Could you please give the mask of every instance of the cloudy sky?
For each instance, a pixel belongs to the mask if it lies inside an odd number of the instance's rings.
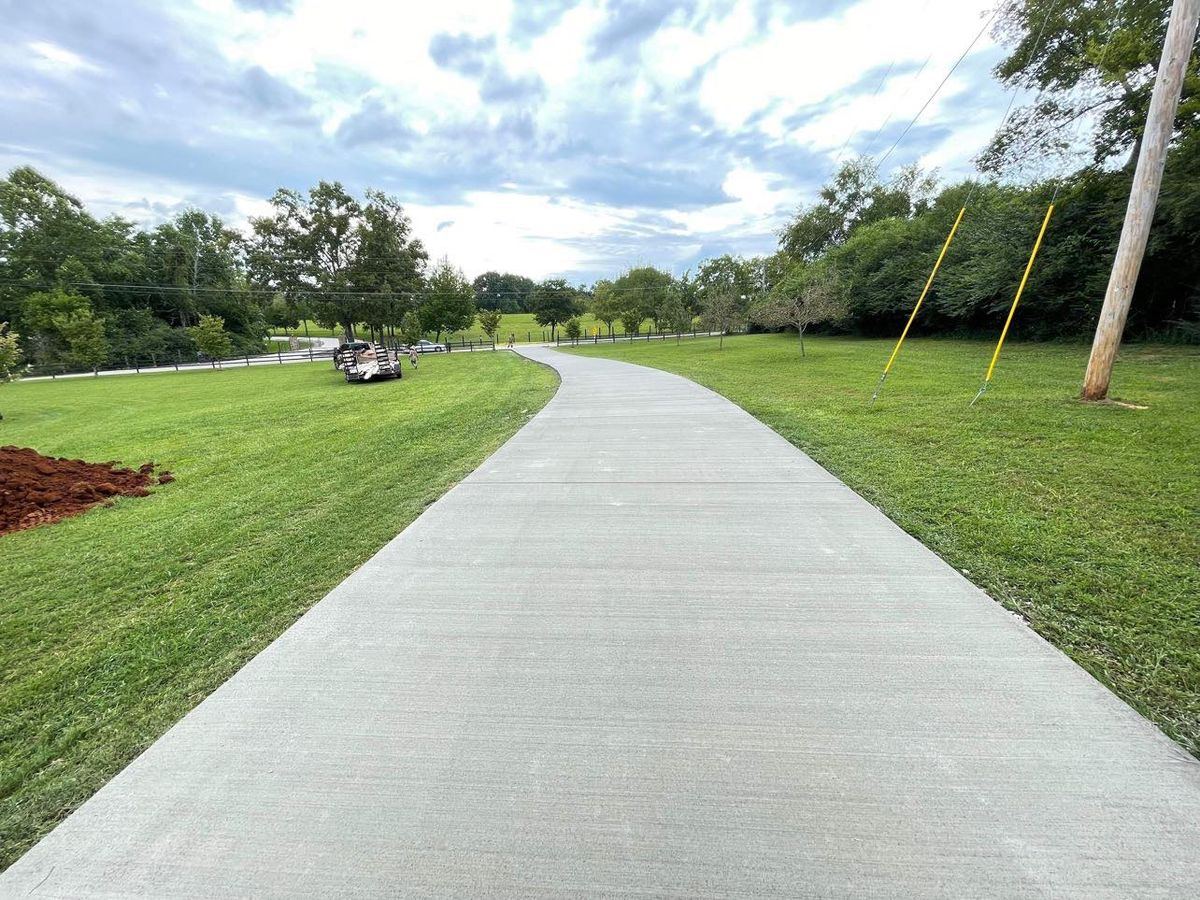
[[[830,174],[839,155],[887,150],[980,28],[996,0],[709,0],[520,0],[392,0],[76,0],[0,0],[5,39],[0,47],[0,169],[30,163],[72,190],[94,210],[152,224],[194,204],[242,225],[278,186],[307,188],[319,180],[340,180],[354,193],[375,186],[401,197],[433,256],[447,255],[471,276],[490,268],[586,281],[646,262],[680,272],[708,255],[772,251],[779,226]],[[1002,117],[1007,98],[989,74],[1002,51],[985,35],[888,161],[888,167],[918,161],[952,175],[965,172]]]

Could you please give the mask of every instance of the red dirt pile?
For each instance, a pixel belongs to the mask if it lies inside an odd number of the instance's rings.
[[[136,470],[120,467],[114,462],[98,463],[43,456],[30,448],[0,447],[0,535],[52,522],[81,513],[94,506],[109,503],[116,496],[147,496],[151,485],[167,483],[175,479],[168,471],[155,474],[155,463],[147,463]]]

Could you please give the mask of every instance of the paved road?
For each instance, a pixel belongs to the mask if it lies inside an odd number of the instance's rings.
[[[637,367],[530,348],[522,352],[561,371],[558,396],[529,425],[179,724],[7,873],[0,894],[57,897],[123,896],[601,894],[884,896],[1195,896],[1200,879],[1200,766],[1081,670],[786,441],[725,400],[681,378]]]

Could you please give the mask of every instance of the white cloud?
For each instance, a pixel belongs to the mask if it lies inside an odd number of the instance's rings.
[[[232,0],[183,0],[155,9],[157,29],[177,25],[174,50],[194,48],[195,56],[175,67],[154,64],[162,33],[120,33],[121,55],[102,55],[94,33],[72,44],[64,33],[34,27],[0,51],[0,66],[32,68],[45,75],[23,91],[32,125],[9,140],[36,148],[27,156],[0,145],[2,158],[41,165],[103,214],[112,211],[149,223],[191,203],[213,203],[236,224],[261,211],[277,185],[304,188],[321,179],[341,181],[354,192],[375,185],[401,196],[433,254],[447,254],[471,274],[489,268],[522,270],[531,275],[603,274],[637,259],[680,268],[721,247],[771,249],[779,224],[831,172],[835,155],[850,135],[850,151],[861,151],[882,123],[907,123],[982,24],[980,12],[996,0],[926,0],[923,8],[887,0],[860,0],[815,18],[790,21],[787,3],[764,28],[751,2],[697,2],[656,24],[598,0],[582,0],[560,15],[523,0],[443,0],[429,4],[386,4],[371,0],[299,0],[282,15],[246,9]],[[919,128],[890,162],[936,164],[961,173],[995,127],[997,90],[992,84],[976,110],[960,101],[983,84],[978,66],[954,76],[922,119],[949,132],[935,146]],[[441,66],[430,55],[437,35],[470,35],[481,49],[475,65]],[[595,41],[614,27],[627,38],[616,53],[598,56]],[[73,74],[102,69],[90,103]],[[508,86],[511,97],[484,103],[480,92]],[[518,30],[529,15],[546,17],[537,30]],[[144,57],[123,52],[128,41],[143,41]],[[996,52],[985,36],[973,57]],[[248,70],[267,72],[249,85],[243,83]]]
[[[33,54],[32,62],[38,69],[54,74],[70,74],[81,70],[88,71],[94,71],[98,68],[79,55],[65,48],[46,41],[35,41],[28,44],[28,48]]]
[[[584,271],[605,264],[600,254],[588,250],[588,242],[600,240],[608,229],[627,225],[636,219],[636,211],[554,198],[548,195],[495,191],[470,192],[459,205],[408,206],[417,233],[421,235],[433,259],[446,255],[472,276],[491,270],[513,270],[537,279],[574,271]]]

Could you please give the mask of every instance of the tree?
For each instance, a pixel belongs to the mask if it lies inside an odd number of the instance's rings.
[[[339,183],[321,181],[306,194],[288,189],[279,189],[270,201],[274,211],[271,215],[250,219],[254,237],[249,256],[250,275],[256,286],[285,294],[290,299],[304,297],[321,325],[341,326],[348,340],[353,338],[355,323],[361,321],[361,303],[354,295],[354,280],[363,276],[362,266],[356,267],[363,235],[362,207]]]
[[[34,362],[38,364],[52,363],[66,357],[67,349],[65,339],[60,330],[60,323],[77,313],[92,315],[92,302],[86,297],[57,288],[50,291],[40,291],[27,295],[19,310],[19,315],[31,349]]]
[[[632,335],[637,334],[643,321],[653,316],[655,312],[668,298],[674,283],[669,273],[648,266],[631,269],[624,273],[614,282],[611,290],[615,298],[615,308],[625,330]]]
[[[753,321],[771,328],[796,328],[799,338],[801,356],[805,355],[803,336],[806,328],[813,324],[842,319],[846,315],[847,309],[842,288],[835,269],[827,265],[798,263],[790,269],[773,291],[752,307],[750,316]]]
[[[435,268],[429,278],[426,297],[418,309],[418,314],[424,331],[435,332],[438,341],[443,331],[451,334],[469,327],[476,314],[473,288],[460,270],[453,265],[444,257]]]
[[[200,351],[211,360],[215,369],[216,361],[230,356],[232,352],[232,344],[223,319],[218,316],[200,315],[198,324],[192,330],[194,340]]]
[[[273,297],[265,310],[266,323],[273,328],[289,331],[299,327],[301,317],[298,309],[294,304],[289,302],[287,297],[281,294]]]
[[[582,327],[578,317],[573,317],[564,322],[564,334],[567,339],[574,341],[578,340],[582,333]]]
[[[229,326],[243,333],[253,333],[257,340],[262,337],[263,312],[244,295],[241,262],[244,255],[244,238],[236,231],[226,227],[220,217],[193,209],[179,214],[171,221],[158,226],[150,235],[146,254],[148,273],[163,288],[159,305],[161,311],[180,327],[187,327],[197,322],[199,314],[217,314],[225,317]]]
[[[6,383],[19,377],[20,368],[23,358],[23,354],[19,344],[19,335],[9,329],[9,323],[0,321],[0,383]],[[0,419],[4,418],[0,414]]]
[[[916,165],[903,168],[887,184],[880,181],[876,164],[867,157],[844,162],[832,181],[821,188],[819,202],[809,207],[802,207],[780,234],[781,248],[794,259],[811,260],[844,243],[857,228],[891,217],[907,218],[925,210],[936,185],[936,177],[922,172]]]
[[[20,336],[9,328],[9,323],[0,321],[0,383],[6,383],[16,378],[23,360],[23,353],[19,344]]]
[[[723,336],[744,321],[743,303],[741,298],[729,291],[707,291],[704,296],[701,317],[705,327],[710,331],[716,331],[720,334],[719,349],[723,349]]]
[[[404,342],[409,345],[415,344],[422,339],[424,332],[422,328],[420,318],[415,311],[408,311],[402,318],[400,325],[401,336]]]
[[[398,325],[407,311],[418,307],[417,296],[422,289],[428,255],[421,241],[412,236],[412,224],[398,199],[379,191],[368,189],[355,228],[354,256],[350,266],[350,284],[353,291],[361,295],[357,300],[361,321],[382,332],[385,327]]]
[[[530,298],[530,306],[538,325],[551,328],[551,340],[555,337],[557,326],[577,314],[576,291],[563,279],[548,279],[537,285]]]
[[[66,357],[70,363],[92,370],[94,374],[98,374],[98,367],[108,359],[109,348],[104,329],[104,320],[96,318],[90,310],[75,310],[64,316],[57,317],[54,325],[65,341],[67,348]]]
[[[1070,150],[1078,122],[1088,123],[1093,163],[1098,166],[1127,152],[1126,168],[1130,170],[1136,162],[1159,54],[1165,35],[1172,0],[1092,0],[1065,4],[1052,0],[1024,0],[1003,6],[995,27],[995,35],[1013,49],[994,69],[996,77],[1014,89],[1023,89],[1036,99],[1013,113],[977,161],[983,171],[999,173]],[[1185,138],[1200,124],[1200,55],[1192,53],[1176,123],[1178,137]]]
[[[480,325],[481,329],[491,340],[494,343],[501,324],[502,314],[498,309],[484,309],[479,311],[477,318]]]
[[[613,291],[613,283],[608,280],[599,280],[593,285],[590,305],[590,310],[594,318],[606,325],[610,334],[614,322],[620,318],[620,312],[618,300],[618,294]]]
[[[674,290],[666,301],[657,309],[655,317],[660,331],[674,331],[679,335],[684,331],[691,330],[693,319],[692,311],[686,307],[679,292]]]
[[[748,260],[727,254],[703,261],[698,268],[696,276],[689,287],[695,299],[696,308],[703,310],[706,305],[706,297],[715,294],[730,295],[738,304],[743,317],[752,299],[761,290],[761,284],[756,278],[755,266]]]
[[[505,313],[511,313],[528,311],[529,299],[535,287],[535,283],[530,279],[519,275],[489,271],[477,277],[473,282],[476,304],[480,309],[497,309]]]

